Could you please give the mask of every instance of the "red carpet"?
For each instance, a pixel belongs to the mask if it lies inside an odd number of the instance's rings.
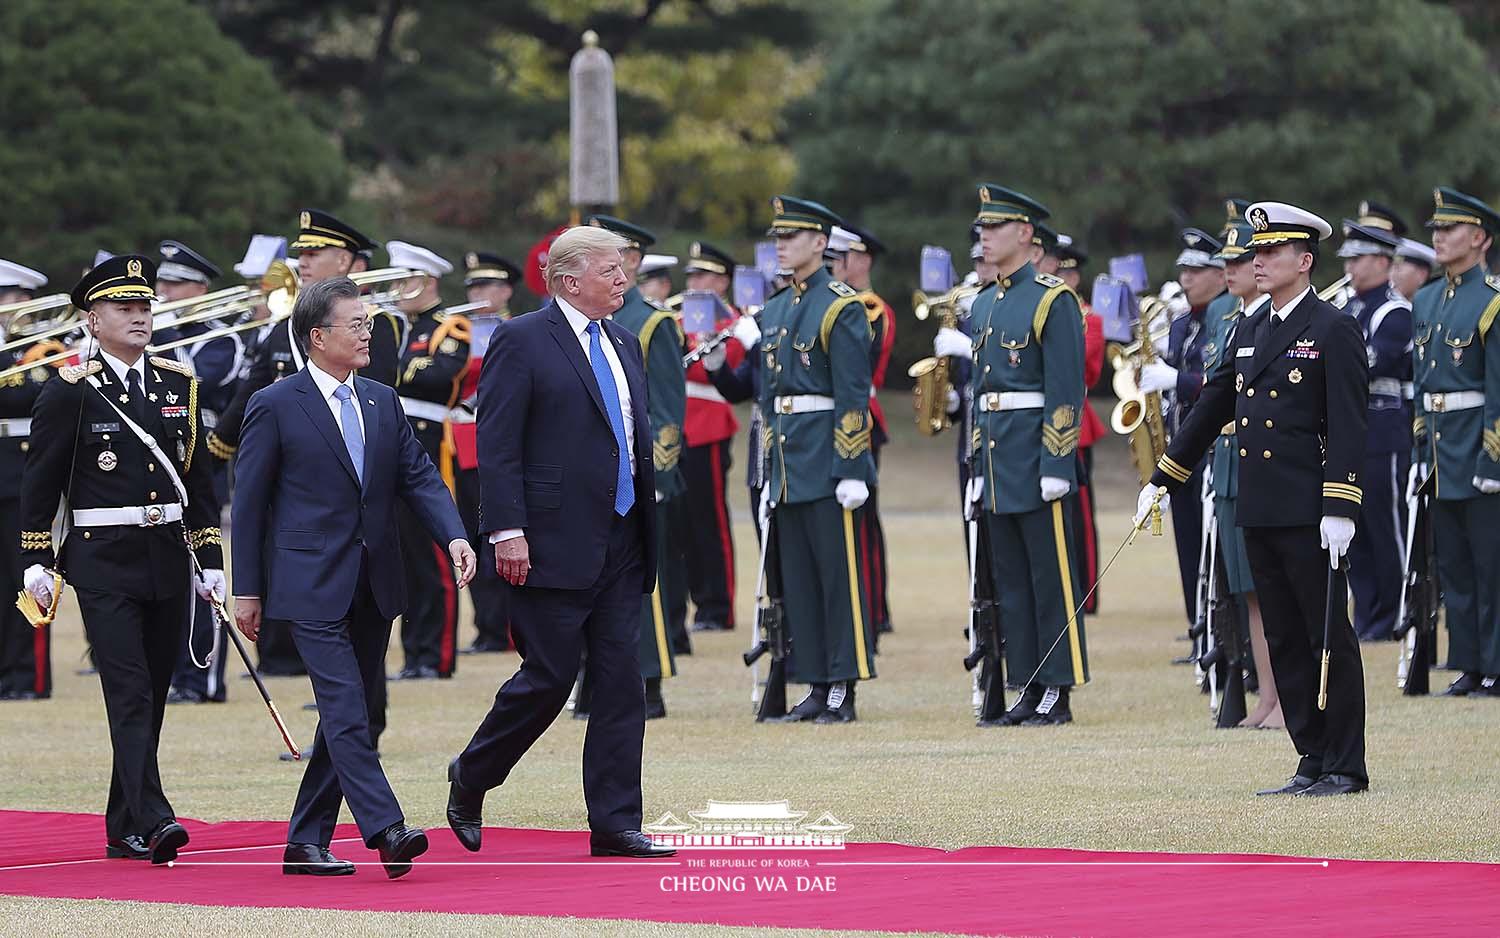
[[[695,853],[656,863],[589,859],[585,833],[488,828],[482,854],[466,854],[446,829],[430,831],[432,849],[403,880],[387,881],[374,855],[354,839],[334,845],[336,853],[359,864],[357,876],[329,880],[282,876],[279,867],[283,822],[186,823],[193,841],[172,869],[123,860],[103,861],[103,819],[93,815],[0,811],[10,850],[0,869],[0,894],[233,905],[561,916],[853,930],[928,930],[1011,936],[1117,936],[1121,938],[1318,935],[1391,936],[1482,933],[1490,927],[1500,886],[1500,864],[1317,860],[1264,856],[1156,854],[980,847],[953,852],[891,844],[853,844],[841,851]],[[343,826],[339,838],[358,838],[352,826]],[[708,888],[687,878],[713,878]]]

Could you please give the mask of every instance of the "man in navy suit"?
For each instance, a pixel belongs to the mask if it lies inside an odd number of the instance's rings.
[[[479,529],[495,544],[497,574],[513,585],[512,628],[522,667],[502,687],[467,747],[449,766],[448,820],[463,846],[480,850],[484,794],[499,785],[565,706],[585,647],[587,674],[593,696],[583,755],[583,777],[594,856],[659,857],[673,854],[642,834],[641,762],[645,704],[638,664],[639,604],[655,583],[654,474],[642,349],[636,336],[607,319],[622,303],[629,281],[620,265],[625,239],[601,227],[574,227],[552,243],[546,270],[552,301],[535,313],[505,322],[494,332],[478,386],[477,433],[481,498]]]
[[[353,374],[368,364],[372,322],[355,283],[342,276],[307,287],[297,299],[292,318],[293,336],[309,351],[307,368],[256,393],[248,404],[239,448],[233,518],[235,615],[238,627],[251,641],[257,639],[262,616],[288,621],[312,682],[320,720],[290,824],[283,869],[286,874],[343,875],[355,872],[352,864],[336,859],[328,849],[342,801],[346,798],[366,845],[378,851],[389,877],[402,876],[428,845],[425,832],[409,827],[379,764],[370,731],[370,695],[382,676],[392,620],[403,612],[407,596],[394,511],[398,497],[419,516],[435,541],[447,544],[462,588],[471,579],[477,564],[450,493],[412,432],[393,389]]]

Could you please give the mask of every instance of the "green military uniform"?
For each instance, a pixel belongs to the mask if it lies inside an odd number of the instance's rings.
[[[1500,673],[1500,494],[1482,492],[1476,485],[1500,480],[1500,342],[1492,330],[1500,308],[1500,278],[1487,278],[1480,263],[1454,278],[1452,274],[1419,290],[1413,304],[1416,458],[1427,465],[1435,487],[1433,521],[1449,638],[1448,667],[1463,672],[1448,693],[1455,696],[1474,693],[1500,694],[1493,678]],[[1481,201],[1446,188],[1435,191],[1436,208],[1428,227],[1475,224],[1494,235],[1500,228],[1500,216]]]
[[[1076,467],[1084,388],[1083,316],[1074,294],[1060,278],[1038,273],[1029,262],[986,287],[976,298],[971,313],[973,346],[972,393],[973,406],[972,472],[983,477],[982,518],[989,539],[993,580],[1005,633],[1006,661],[1011,681],[1030,685],[1001,722],[1053,723],[1069,721],[1068,688],[1087,682],[1088,672],[1082,621],[1075,614],[1082,596],[1073,562],[1073,524],[1061,496],[1043,501],[1042,478],[1061,480],[1077,490]],[[978,224],[1036,223],[1047,216],[1046,209],[1022,194],[991,185],[981,186]]]
[[[842,480],[856,480],[873,489],[877,475],[870,447],[873,423],[869,408],[871,379],[869,319],[856,291],[833,278],[821,265],[811,276],[772,296],[762,312],[759,405],[767,420],[764,437],[769,463],[769,487],[791,645],[788,680],[812,685],[813,691],[789,719],[824,719],[824,708],[842,720],[853,719],[852,682],[875,677],[869,602],[860,579],[861,550],[855,535],[861,510],[844,510],[835,495]],[[840,221],[828,209],[816,203],[780,196],[774,202],[773,236],[808,231],[827,233]]]

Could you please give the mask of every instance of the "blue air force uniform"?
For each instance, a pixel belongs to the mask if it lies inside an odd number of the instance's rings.
[[[1483,682],[1500,674],[1500,487],[1500,345],[1493,327],[1500,312],[1500,279],[1486,276],[1480,263],[1456,275],[1452,273],[1420,290],[1413,305],[1416,452],[1435,484],[1434,531],[1449,636],[1448,667],[1463,672],[1450,693],[1493,693],[1494,682]],[[1481,201],[1446,188],[1436,191],[1436,208],[1428,226],[1479,225],[1492,235],[1500,230],[1500,216]]]

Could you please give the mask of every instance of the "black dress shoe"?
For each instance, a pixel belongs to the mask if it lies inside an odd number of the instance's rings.
[[[1033,726],[1061,725],[1072,722],[1070,703],[1070,687],[1045,687],[1036,705],[1034,714],[1024,721],[1022,725]]]
[[[826,708],[827,704],[828,686],[821,684],[813,684],[807,695],[784,716],[778,721],[788,723],[810,721],[815,720]]]
[[[1018,726],[1035,715],[1035,709],[1042,696],[1042,688],[1033,685],[1016,697],[1010,708],[994,720],[977,720],[976,726],[983,728]]]
[[[1286,784],[1278,788],[1260,790],[1254,793],[1258,796],[1295,795],[1311,787],[1319,780],[1313,777],[1297,774],[1292,777]]]
[[[457,779],[456,758],[449,763],[447,776],[450,783],[450,788],[446,811],[446,817],[460,844],[469,852],[477,852],[481,849],[482,835],[482,809],[485,792],[476,792],[461,786]]]
[[[318,708],[316,702],[310,702],[302,704],[302,711],[317,712]]]
[[[824,725],[856,722],[854,682],[838,682],[830,686],[825,703],[825,709],[812,720],[812,723]]]
[[[468,655],[486,653],[497,653],[509,650],[509,645],[493,639],[478,638],[470,645],[460,650],[459,654]]]
[[[138,835],[129,835],[121,839],[107,841],[106,852],[106,857],[112,859],[146,860],[150,858],[150,851],[145,840]]]
[[[651,720],[664,718],[668,715],[663,698],[658,694],[654,697],[647,697],[645,704],[645,720]]]
[[[19,690],[8,690],[0,694],[0,700],[31,700],[42,699],[42,695],[37,694],[34,690],[28,689],[23,689]]]
[[[175,820],[169,819],[160,823],[151,834],[148,841],[149,861],[154,865],[162,865],[175,860],[180,849],[189,842],[188,832]]]
[[[684,636],[680,638],[672,640],[671,645],[672,652],[674,656],[692,656],[693,652],[690,640]]]
[[[414,680],[420,678],[420,668],[416,667],[404,667],[395,674],[388,678],[389,681],[399,681]]]
[[[285,762],[306,762],[312,758],[316,751],[316,746],[311,744],[305,749],[301,750],[301,759],[295,757],[288,751],[284,751],[278,754],[278,760]],[[377,759],[379,755],[377,751]]]
[[[388,877],[393,879],[400,877],[411,871],[411,861],[426,852],[429,846],[427,836],[423,830],[408,827],[402,823],[396,823],[387,828],[378,835],[372,845],[377,850]]]
[[[1500,679],[1495,676],[1485,676],[1481,681],[1480,686],[1472,693],[1476,696],[1493,697],[1500,697]]]
[[[354,863],[336,858],[326,847],[314,844],[288,844],[284,851],[283,862],[283,875],[336,876],[353,875],[356,871]]]
[[[654,844],[651,839],[638,830],[628,830],[609,834],[591,833],[590,838],[591,855],[597,857],[620,857],[652,859],[670,857],[676,854],[676,849]]]
[[[193,703],[193,704],[205,702],[207,696],[194,690],[173,688],[169,693],[166,699],[166,703],[171,704]]]
[[[876,623],[876,630],[877,634],[886,634],[891,633],[894,631],[892,623],[888,620],[881,620]]]
[[[1359,793],[1368,790],[1368,782],[1353,776],[1338,774],[1324,774],[1314,784],[1294,793],[1298,797],[1316,797]]]
[[[1481,688],[1482,676],[1476,672],[1464,672],[1439,696],[1453,696],[1457,697],[1466,696]]]

